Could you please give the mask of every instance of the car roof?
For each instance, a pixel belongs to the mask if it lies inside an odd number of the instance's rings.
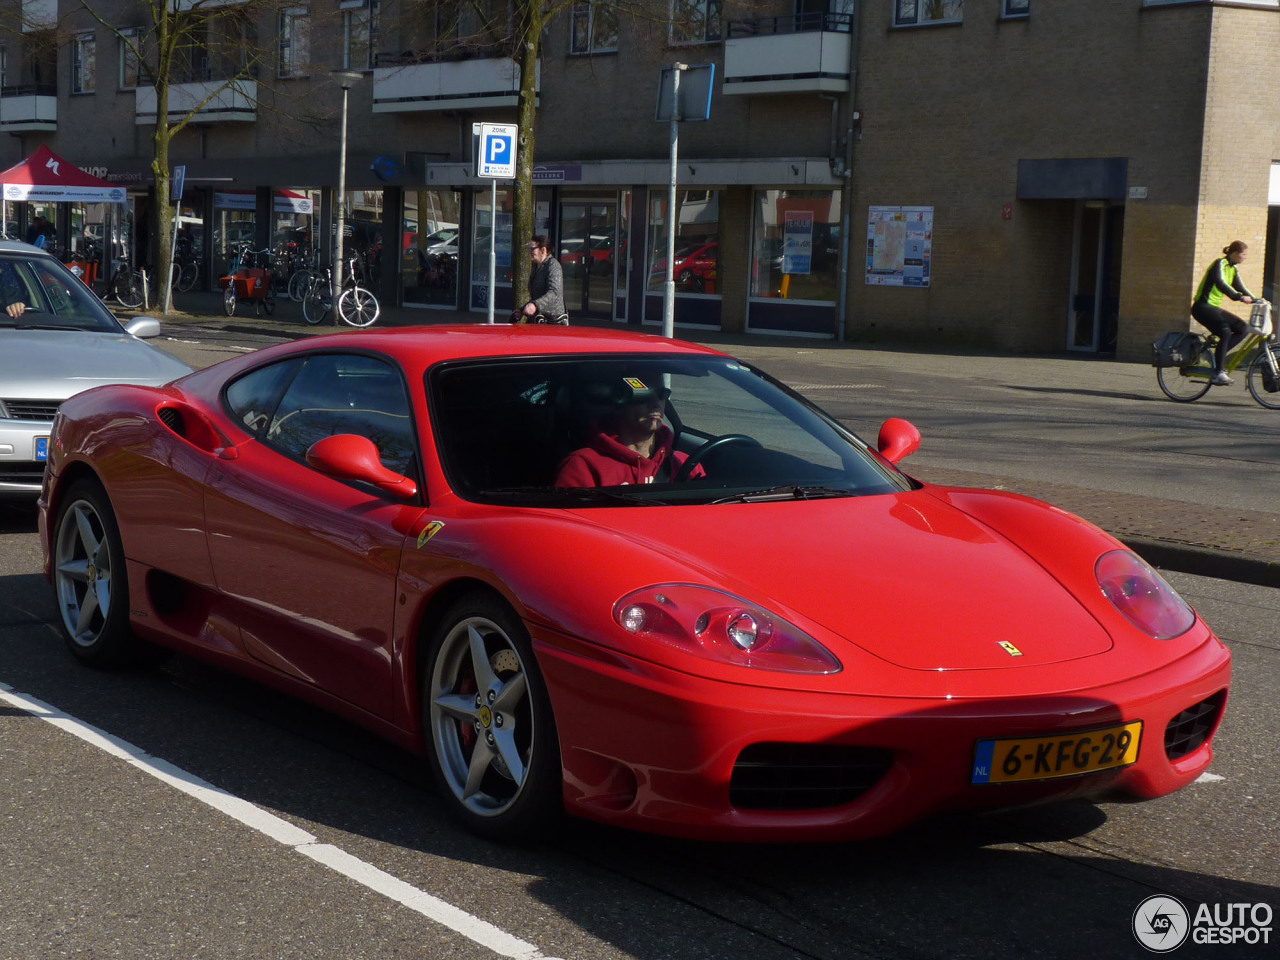
[[[52,255],[47,251],[26,243],[22,241],[10,238],[0,239],[0,253],[13,253],[25,256],[53,259]]]

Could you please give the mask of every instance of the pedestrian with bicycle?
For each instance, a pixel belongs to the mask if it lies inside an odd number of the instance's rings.
[[[1191,313],[1194,319],[1218,337],[1211,384],[1223,386],[1231,385],[1232,381],[1225,371],[1225,364],[1228,353],[1246,337],[1248,327],[1245,321],[1222,308],[1223,299],[1252,304],[1255,298],[1245,285],[1237,268],[1247,257],[1248,245],[1240,240],[1235,240],[1222,249],[1223,256],[1217,259],[1208,267],[1197,290]]]
[[[539,315],[546,318],[545,322],[567,325],[568,319],[564,304],[563,273],[560,263],[550,255],[547,236],[539,234],[533,237],[530,244],[530,254],[532,262],[532,271],[528,280],[529,299],[515,317],[515,322],[529,322]]]

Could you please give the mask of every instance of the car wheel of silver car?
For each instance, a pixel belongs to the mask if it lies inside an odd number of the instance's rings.
[[[561,767],[558,744],[550,702],[525,629],[517,615],[497,599],[477,594],[462,598],[448,612],[433,636],[423,686],[423,719],[430,750],[432,775],[452,809],[474,832],[491,839],[511,841],[528,838],[562,809]]]
[[[54,542],[53,579],[56,600],[69,648],[82,661],[98,666],[114,664],[136,653],[139,647],[130,630],[128,616],[128,583],[121,537],[105,491],[93,481],[80,481],[69,489],[59,512]]]

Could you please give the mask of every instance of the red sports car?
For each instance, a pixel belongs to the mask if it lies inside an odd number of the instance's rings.
[[[1208,767],[1230,680],[1230,653],[1164,579],[1115,539],[1079,518],[1020,495],[922,484],[896,467],[921,439],[910,423],[888,420],[874,448],[762,371],[708,348],[630,333],[479,325],[337,334],[277,346],[219,364],[160,387],[101,386],[64,402],[54,426],[39,515],[46,564],[71,652],[92,665],[128,658],[144,640],[204,658],[339,712],[424,756],[447,802],[472,829],[495,838],[527,836],[560,810],[607,823],[697,838],[777,840],[858,838],[887,832],[940,810],[1001,808],[1072,796],[1160,797],[1191,782]]]

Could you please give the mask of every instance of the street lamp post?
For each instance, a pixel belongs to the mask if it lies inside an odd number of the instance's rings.
[[[359,72],[347,70],[332,70],[330,75],[338,80],[342,89],[342,101],[339,162],[336,207],[336,228],[333,252],[333,263],[331,295],[332,299],[332,307],[336,312],[338,299],[342,289],[342,272],[344,264],[345,198],[348,104],[349,92],[352,85],[364,76]]]

